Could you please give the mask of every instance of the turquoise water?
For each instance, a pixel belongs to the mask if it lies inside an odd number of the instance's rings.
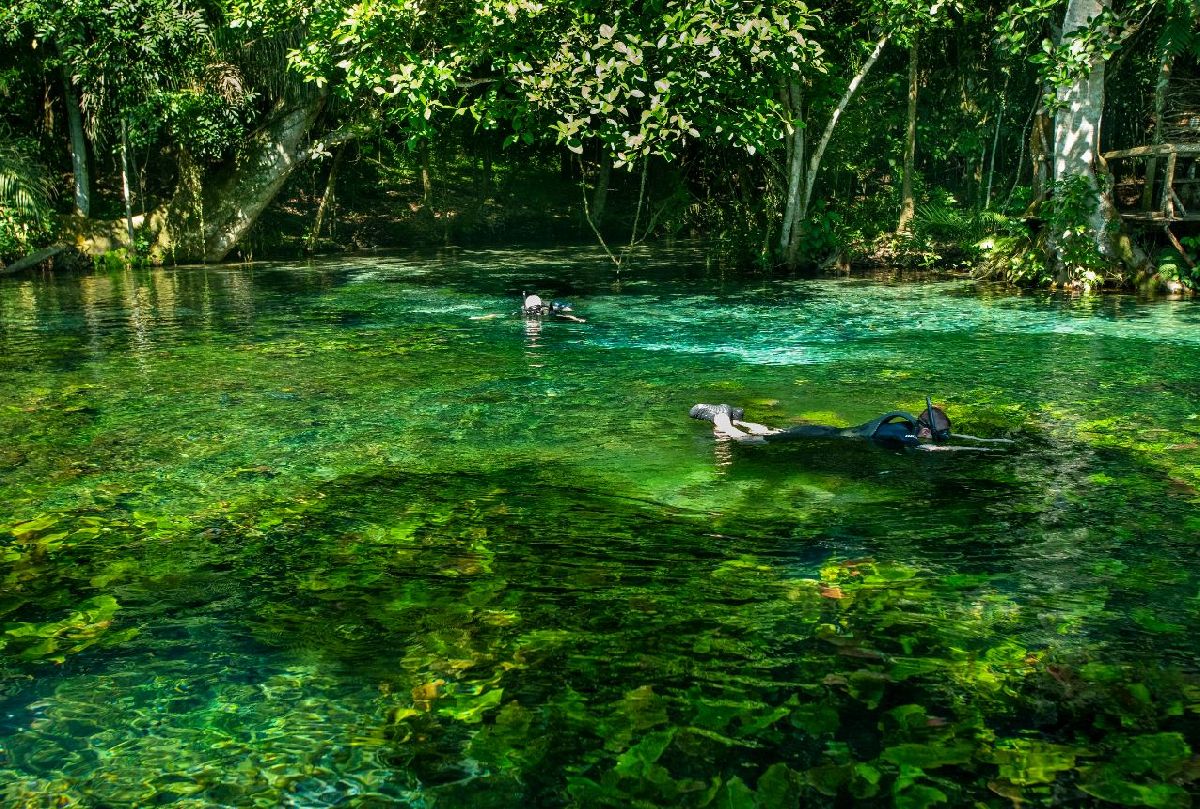
[[[151,270],[0,280],[0,787],[5,806],[681,806],[1109,804],[1186,807],[1200,791],[1200,645],[1192,629],[1200,604],[1200,309],[1191,301],[1011,293],[960,280],[929,283],[735,278],[688,249],[647,255],[618,275],[588,250],[422,253],[297,264]],[[751,447],[720,441],[686,413],[694,402],[731,402],[765,424],[859,423],[892,408],[919,409],[928,391],[964,433],[1015,439],[1015,449],[991,454],[897,453],[872,447],[809,442]],[[512,314],[522,289],[571,299],[586,322],[528,322]]]

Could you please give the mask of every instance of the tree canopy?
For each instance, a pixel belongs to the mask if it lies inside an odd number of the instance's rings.
[[[1099,153],[1151,143],[1174,105],[1185,107],[1200,53],[1196,0],[1019,0],[1015,2],[868,0],[810,5],[803,2],[487,0],[483,2],[240,0],[17,0],[0,12],[0,89],[7,100],[0,121],[27,159],[0,187],[6,206],[3,252],[10,258],[56,228],[45,212],[68,198],[17,192],[70,171],[78,203],[96,193],[100,209],[70,231],[98,250],[122,245],[101,223],[115,212],[114,154],[132,162],[139,215],[133,252],[161,248],[152,260],[217,259],[239,244],[270,199],[225,205],[213,188],[296,193],[293,174],[378,188],[400,173],[424,178],[421,205],[428,207],[433,174],[482,162],[487,171],[542,166],[545,182],[610,187],[632,208],[653,208],[646,235],[689,232],[717,239],[747,262],[811,267],[848,250],[941,259],[951,243],[978,261],[982,243],[1006,245],[1006,258],[1042,268],[1006,274],[1019,280],[1098,281],[1107,274],[1130,278],[1138,252],[1111,248],[1098,231],[1115,228],[1114,188],[1153,177],[1153,167],[1105,167]],[[1082,126],[1099,134],[1080,154],[1088,195],[1053,194],[1068,137],[1037,147],[1038,128],[1080,100],[1085,84],[1091,95]],[[252,153],[266,154],[289,112],[303,109],[304,133],[286,142],[287,159],[268,167]],[[345,146],[373,156],[377,171],[337,177],[322,158]],[[1063,260],[1061,247],[1076,226],[1092,233],[1089,257]],[[916,223],[893,237],[886,223],[915,202]],[[232,217],[229,224],[185,213],[204,203]],[[1047,239],[1023,229],[1030,212],[1052,224]],[[627,215],[596,222],[610,233],[629,226]],[[230,176],[249,167],[263,173],[238,184]],[[200,218],[211,233],[185,238]],[[485,204],[491,180],[484,178],[475,207]]]

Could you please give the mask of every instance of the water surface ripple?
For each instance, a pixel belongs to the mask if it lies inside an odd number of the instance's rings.
[[[650,253],[618,275],[589,251],[447,251],[287,264],[144,270],[0,280],[0,793],[5,806],[335,807],[936,805],[1188,805],[1200,792],[1200,643],[1192,629],[1200,603],[1200,311],[1193,302],[1009,292],[968,282],[736,279],[707,264],[701,250]],[[855,444],[730,445],[686,416],[695,401],[739,403],[757,422],[857,424],[892,408],[918,409],[929,392],[963,432],[1015,439],[1016,449],[989,455],[903,454]],[[528,322],[514,315],[521,290],[571,299],[586,322]]]

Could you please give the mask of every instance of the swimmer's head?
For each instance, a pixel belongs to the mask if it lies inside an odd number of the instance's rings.
[[[543,306],[543,300],[536,294],[530,294],[524,298],[523,308],[528,309],[539,308]]]
[[[930,439],[936,442],[940,442],[948,440],[950,436],[951,424],[944,410],[931,404],[931,400],[927,396],[927,406],[918,419],[918,438]]]

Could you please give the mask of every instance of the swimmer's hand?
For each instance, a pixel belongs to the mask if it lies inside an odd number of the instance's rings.
[[[473,316],[468,319],[472,320],[488,320],[503,317],[504,315],[497,313],[490,314],[478,316]]]
[[[938,444],[917,444],[913,448],[920,451],[924,451],[933,452],[937,451],[950,452],[973,452],[982,453],[1001,452],[1002,450],[998,448],[988,447],[966,446]]]
[[[714,428],[714,433],[718,441],[723,441],[732,440],[742,444],[767,444],[766,440],[763,436],[742,432],[734,428],[722,429],[718,428]]]

